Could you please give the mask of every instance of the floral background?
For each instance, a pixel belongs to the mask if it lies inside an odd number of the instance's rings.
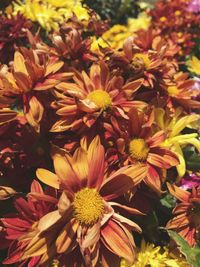
[[[199,137],[200,129],[200,2],[196,0],[160,0],[156,1],[104,0],[15,0],[0,2],[0,210],[0,256],[1,266],[90,267],[200,267],[200,141]]]

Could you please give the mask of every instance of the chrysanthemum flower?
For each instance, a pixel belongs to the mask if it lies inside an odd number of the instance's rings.
[[[161,34],[165,39],[172,38],[176,37],[176,40],[179,44],[181,48],[181,53],[184,55],[189,54],[195,43],[193,41],[196,36],[195,31],[199,26],[200,17],[198,14],[194,14],[189,11],[188,8],[189,1],[182,0],[170,1],[161,0],[156,2],[155,8],[150,11],[150,15],[152,16],[152,23],[154,28],[161,30]]]
[[[112,152],[109,161],[116,161],[116,156],[118,153],[118,160],[124,162],[124,164],[131,164],[139,166],[143,169],[143,174],[141,177],[144,182],[154,190],[158,192],[161,190],[161,180],[159,170],[166,169],[178,165],[179,161],[176,155],[168,149],[161,147],[162,142],[164,142],[165,138],[165,132],[161,130],[152,134],[152,129],[154,120],[152,112],[146,116],[143,112],[138,112],[132,108],[129,113],[128,129],[127,127],[122,128],[120,124],[116,120],[113,129],[109,126],[107,129],[111,135],[111,141],[114,142],[115,146],[111,148]],[[108,154],[109,156],[109,149]]]
[[[113,26],[108,30],[97,40],[93,43],[92,48],[94,50],[98,50],[98,43],[101,47],[105,47],[109,46],[114,49],[119,49],[123,47],[123,42],[124,44],[125,39],[132,35],[139,30],[143,29],[145,30],[149,27],[151,18],[144,13],[140,13],[140,15],[136,18],[129,18],[127,22],[127,25],[123,25],[117,24]]]
[[[120,169],[109,177],[104,176],[105,169],[104,148],[100,143],[99,138],[96,137],[89,146],[82,139],[82,148],[77,149],[72,157],[63,150],[54,147],[52,153],[53,161],[56,174],[44,169],[38,169],[36,174],[38,178],[46,184],[58,189],[62,192],[58,205],[58,210],[48,214],[41,219],[36,227],[38,232],[25,249],[22,258],[23,259],[29,258],[35,256],[41,256],[40,264],[46,263],[54,258],[56,254],[66,257],[64,266],[68,267],[68,263],[72,265],[79,261],[79,267],[85,262],[86,266],[96,266],[100,258],[103,266],[111,266],[114,261],[118,267],[121,257],[125,258],[129,263],[133,263],[135,246],[131,230],[139,232],[142,231],[137,224],[120,214],[120,210],[132,214],[142,214],[137,210],[120,204],[114,200],[122,195],[138,183],[139,178],[141,172],[140,168],[134,166],[130,166]]]
[[[97,59],[91,52],[90,49],[91,43],[91,39],[89,38],[85,38],[85,40],[82,36],[82,31],[81,29],[77,29],[74,27],[72,27],[66,23],[67,24],[64,24],[60,30],[60,33],[54,33],[51,38],[53,46],[57,55],[66,59],[70,65],[76,65],[74,66],[76,69],[79,68],[81,69],[82,63],[86,63],[88,61],[93,61]]]
[[[39,56],[36,51],[30,50],[24,48],[21,49],[21,53],[17,51],[14,57],[13,67],[10,71],[6,71],[0,74],[0,85],[1,93],[5,98],[7,97],[9,102],[9,97],[12,96],[22,95],[29,92],[33,90],[37,90],[41,91],[53,88],[55,86],[63,80],[72,76],[72,73],[60,72],[59,71],[62,67],[64,63],[56,58],[52,57],[41,60]]]
[[[177,231],[191,246],[195,245],[198,241],[199,235],[198,237],[200,226],[200,211],[199,207],[200,199],[200,189],[198,188],[193,188],[191,192],[186,191],[174,185],[168,184],[168,188],[170,193],[180,201],[174,209],[173,212],[174,218],[171,219],[167,224],[167,229],[171,229]]]
[[[188,70],[193,73],[197,75],[200,75],[200,61],[197,57],[193,56],[191,59],[186,62],[187,66],[188,66]]]
[[[166,65],[168,63],[164,57],[164,55],[155,51],[149,50],[145,51],[137,46],[135,44],[134,37],[132,36],[125,40],[123,48],[123,52],[119,51],[120,52],[112,52],[110,63],[112,67],[119,68],[124,71],[125,75],[129,74],[132,79],[137,77],[144,78],[143,85],[149,88],[153,88],[155,84],[159,83],[162,77],[163,73],[165,73]]]
[[[190,79],[188,79],[188,73],[179,72],[174,75],[169,75],[164,81],[163,88],[166,95],[166,103],[169,108],[175,108],[179,106],[181,106],[186,110],[195,109],[199,109],[200,107],[200,102],[193,99],[200,93],[194,87],[194,81]]]
[[[80,1],[71,0],[69,1],[60,1],[48,0],[44,1],[36,0],[27,0],[23,2],[19,0],[15,3],[13,3],[14,7],[14,12],[16,13],[18,12],[22,14],[27,18],[34,22],[38,22],[42,27],[48,31],[53,30],[51,29],[58,30],[58,26],[64,22],[64,20],[69,18],[72,16],[73,12],[80,18],[80,20],[84,19],[88,20],[89,16],[87,10],[83,8],[80,2]]]
[[[31,22],[26,19],[26,18],[19,14],[15,15],[17,16],[12,16],[6,17],[5,15],[1,15],[0,18],[0,62],[6,64],[8,64],[11,59],[12,61],[13,57],[16,44],[17,45],[24,45],[27,43],[26,30],[31,28]]]
[[[141,247],[137,254],[136,258],[136,262],[132,265],[130,265],[124,260],[122,260],[121,265],[121,267],[144,267],[148,266],[157,267],[189,267],[189,264],[182,258],[184,257],[179,257],[171,252],[169,250],[166,246],[162,249],[160,246],[156,246],[153,244],[149,244],[142,240]]]
[[[58,109],[57,114],[61,116],[61,119],[52,127],[51,131],[55,132],[59,132],[71,129],[78,129],[83,126],[87,127],[91,127],[98,119],[103,120],[107,116],[113,115],[127,119],[127,113],[131,107],[142,108],[146,106],[146,103],[139,101],[129,100],[126,95],[126,90],[136,91],[142,85],[142,78],[129,83],[124,84],[123,78],[119,75],[112,74],[105,62],[102,61],[97,64],[93,64],[88,75],[85,71],[80,72],[76,72],[73,78],[74,83],[69,83],[63,82],[56,86],[58,90],[57,95],[58,99],[55,103],[55,107]]]
[[[44,192],[40,184],[35,180],[31,184],[31,192],[27,196],[27,200],[21,197],[19,197],[14,200],[14,204],[17,211],[17,213],[10,214],[0,219],[1,231],[1,243],[0,247],[2,248],[9,247],[8,254],[7,258],[4,260],[3,264],[13,264],[18,262],[22,266],[38,266],[38,264],[40,257],[33,257],[30,259],[22,259],[23,252],[29,243],[36,234],[37,232],[37,226],[39,219],[55,209],[57,204],[57,200],[55,197],[55,191],[48,189]]]
[[[171,114],[163,109],[159,108],[158,108],[156,109],[155,110],[155,119],[160,130],[164,130],[166,134],[166,138],[163,144],[162,145],[164,146],[171,147],[171,150],[178,156],[180,164],[176,166],[178,173],[179,178],[180,178],[184,175],[186,171],[186,167],[185,160],[183,155],[182,148],[187,145],[193,145],[198,151],[200,154],[200,141],[197,139],[198,135],[197,133],[185,134],[181,134],[181,131],[186,127],[191,127],[191,125],[195,123],[198,125],[199,119],[200,121],[200,116],[197,114],[192,114],[183,116],[182,113],[182,109],[180,108],[176,109],[175,114],[174,112]]]

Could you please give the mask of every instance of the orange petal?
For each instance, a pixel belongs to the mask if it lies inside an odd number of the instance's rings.
[[[110,200],[118,197],[122,195],[127,192],[142,181],[146,176],[147,169],[146,165],[138,164],[136,165],[124,167],[120,169],[111,176],[104,181],[100,190],[100,194],[107,200]]]
[[[147,140],[147,142],[150,148],[151,147],[155,147],[159,145],[164,141],[165,137],[165,133],[164,131],[160,131],[158,132],[152,136],[152,137]]]
[[[109,220],[107,224],[101,229],[101,239],[103,243],[107,248],[107,249],[111,251],[118,256],[128,260],[129,262],[133,262],[134,258],[133,243],[132,245],[126,234],[123,230],[117,223],[112,220]]]
[[[175,197],[182,202],[188,202],[191,194],[187,191],[184,190],[180,188],[175,185],[173,185],[169,183],[167,183],[167,186],[169,190],[170,194],[171,194]]]
[[[161,181],[159,175],[156,170],[152,166],[148,165],[147,177],[145,178],[144,182],[153,190],[159,194],[162,192],[161,189]]]
[[[37,178],[41,181],[47,185],[48,185],[57,189],[61,188],[60,187],[60,184],[59,179],[56,174],[53,173],[45,169],[39,168],[38,170],[37,168],[36,174]]]
[[[99,137],[95,137],[92,142],[89,146],[88,151],[88,162],[89,166],[88,179],[88,185],[89,187],[93,187],[99,189],[101,185],[104,178],[105,163],[104,154],[105,153],[104,150],[103,146],[100,144],[100,140]]]
[[[79,225],[78,224],[75,219],[72,219],[72,220],[68,222],[61,232],[57,238],[55,242],[57,250],[57,253],[63,253],[67,251],[67,250],[70,246],[75,240],[76,233]]]
[[[73,161],[71,157],[67,155],[66,151],[55,146],[53,146],[52,151],[52,156],[54,164],[55,171],[61,181],[62,185],[65,185],[67,188],[68,189],[75,192],[79,190],[81,187],[80,180],[73,168]]]

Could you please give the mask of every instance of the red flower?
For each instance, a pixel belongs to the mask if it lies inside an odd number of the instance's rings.
[[[57,199],[55,197],[55,190],[50,190],[48,189],[44,192],[42,188],[38,182],[34,180],[31,186],[31,192],[27,196],[27,200],[21,197],[19,197],[14,200],[14,204],[17,211],[17,214],[10,214],[1,219],[0,222],[2,228],[1,231],[1,248],[7,246],[9,247],[7,260],[6,258],[2,264],[11,264],[19,262],[21,266],[38,266],[38,264],[40,257],[33,257],[29,260],[30,259],[22,259],[23,252],[26,247],[31,240],[37,233],[36,229],[38,221],[49,212],[53,211],[56,207],[57,203]]]

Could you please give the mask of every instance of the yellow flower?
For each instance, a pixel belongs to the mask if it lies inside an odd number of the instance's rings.
[[[26,0],[23,2],[19,0],[17,0],[17,2],[13,4],[14,6],[14,14],[20,13],[24,15],[27,19],[29,19],[34,22],[38,22],[42,27],[48,31],[53,30],[51,29],[58,30],[60,24],[64,22],[64,20],[70,18],[74,12],[78,18],[78,19],[83,20],[88,20],[89,16],[86,9],[82,7],[81,3],[80,1],[72,0],[67,1],[59,0],[47,0],[43,1],[37,0]]]
[[[105,47],[109,46],[114,49],[118,49],[122,48],[125,40],[127,38],[135,32],[141,29],[148,29],[151,19],[145,13],[141,13],[138,18],[129,18],[126,26],[118,24],[117,24],[112,27],[101,36],[103,37],[96,40],[97,39],[95,39],[92,45],[92,51],[96,52],[97,50],[98,52],[98,45]]]
[[[184,175],[186,171],[186,167],[185,160],[183,155],[182,148],[183,147],[189,144],[189,145],[193,145],[199,152],[200,154],[200,141],[197,139],[198,135],[197,133],[185,134],[181,134],[181,132],[185,127],[198,128],[199,128],[199,125],[200,115],[196,114],[187,115],[185,116],[181,116],[182,112],[182,110],[181,109],[177,109],[172,119],[168,113],[163,110],[165,109],[157,108],[155,111],[155,118],[158,125],[160,129],[164,130],[168,134],[167,138],[163,144],[164,146],[171,147],[171,150],[178,156],[180,163],[178,166],[176,166],[178,173],[179,178],[180,178]]]
[[[194,74],[200,75],[200,61],[197,57],[193,56],[191,59],[186,62],[187,66],[188,66],[188,70],[191,72],[196,73]]]
[[[154,247],[156,246],[153,244],[149,244],[142,240],[141,247],[136,256],[136,260],[134,264],[132,265],[129,264],[124,260],[121,261],[121,266],[119,267],[145,267],[149,266],[156,267],[189,267],[189,265],[183,258],[171,253],[167,247],[163,247],[165,248],[163,249],[159,246]]]
[[[142,29],[145,30],[147,30],[149,28],[151,21],[151,17],[147,16],[146,13],[139,13],[141,14],[137,17],[139,18],[129,18],[128,21],[128,26],[129,32],[133,32],[132,33]]]

